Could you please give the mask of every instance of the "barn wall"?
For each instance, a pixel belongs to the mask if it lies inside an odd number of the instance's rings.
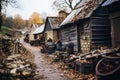
[[[107,8],[103,7],[99,7],[98,9],[94,11],[91,17],[90,23],[91,29],[91,47],[92,49],[101,47],[102,46],[106,46],[111,47],[111,30],[110,23],[109,14]]]
[[[110,17],[111,23],[112,37],[112,47],[120,47],[120,1],[116,1],[118,2],[115,2],[107,6],[106,6],[109,10]]]
[[[112,47],[120,47],[120,11],[113,13],[110,14],[111,25],[112,33]]]
[[[77,22],[79,29],[79,37],[80,41],[79,45],[80,43],[80,48],[81,52],[85,53],[90,51],[91,50],[98,48],[101,48],[99,47],[104,46],[111,47],[111,28],[110,23],[109,14],[107,9],[103,7],[98,7],[92,14],[90,17],[82,20],[77,21]]]
[[[70,43],[74,43],[74,51],[78,51],[78,42],[77,41],[78,37],[76,36],[78,36],[77,31],[77,26],[75,25],[73,25],[66,28],[62,28],[61,31],[62,36],[61,34],[62,42],[65,46],[66,45]]]

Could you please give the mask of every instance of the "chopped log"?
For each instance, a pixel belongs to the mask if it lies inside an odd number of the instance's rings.
[[[90,59],[98,57],[102,57],[104,55],[112,55],[118,53],[116,52],[120,52],[120,48],[115,48],[113,49],[107,49],[100,51],[96,51],[98,50],[88,53],[78,56],[81,58],[79,59]]]

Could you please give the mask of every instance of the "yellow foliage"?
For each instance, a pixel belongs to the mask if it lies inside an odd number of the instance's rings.
[[[21,26],[23,26],[25,22],[20,15],[17,14],[13,20],[14,26],[14,28],[18,28],[19,29],[23,27]]]
[[[33,24],[41,24],[39,25],[43,24],[43,20],[39,13],[36,12],[35,11],[29,19],[29,25],[28,23],[29,27]]]

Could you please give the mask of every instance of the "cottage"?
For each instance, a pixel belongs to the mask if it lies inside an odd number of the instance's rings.
[[[34,32],[37,27],[38,29],[38,25],[36,24],[32,24],[29,34],[29,41],[31,41],[35,39],[35,35],[34,37],[33,33]]]
[[[45,37],[47,41],[50,37],[54,42],[57,41],[59,38],[60,40],[60,26],[59,28],[60,23],[64,20],[63,19],[62,17],[47,17],[45,24]]]
[[[112,38],[112,47],[120,47],[120,0],[106,0],[106,2],[101,6],[103,6],[107,7],[109,11],[111,24]]]
[[[35,31],[33,33],[34,37],[36,41],[40,41],[40,43],[44,43],[45,42],[44,33],[45,25],[44,24],[35,29]]]
[[[36,36],[35,39],[40,39],[39,36],[40,33],[41,35],[44,31],[45,25],[44,24],[35,29],[35,31],[33,33],[34,36]]]
[[[101,48],[99,47],[104,46],[111,47],[111,29],[110,25],[109,14],[107,8],[103,7],[102,5],[104,2],[104,0],[83,0],[78,6],[78,8],[77,8],[70,13],[67,17],[61,24],[60,27],[61,25],[62,38],[61,36],[62,41],[65,45],[69,43],[74,43],[74,51],[83,52],[83,53],[85,52],[89,52],[89,51],[94,49],[97,48]]]

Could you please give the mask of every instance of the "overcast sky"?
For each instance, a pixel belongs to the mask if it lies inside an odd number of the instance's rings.
[[[7,16],[13,16],[17,14],[20,14],[21,15],[23,19],[27,19],[31,16],[33,12],[37,12],[41,14],[41,15],[45,15],[46,12],[49,16],[50,16],[54,15],[53,16],[57,15],[57,11],[56,13],[55,10],[52,10],[54,9],[50,6],[52,6],[52,2],[55,0],[19,0],[19,6],[21,7],[17,8],[14,8],[10,6],[7,7]]]

